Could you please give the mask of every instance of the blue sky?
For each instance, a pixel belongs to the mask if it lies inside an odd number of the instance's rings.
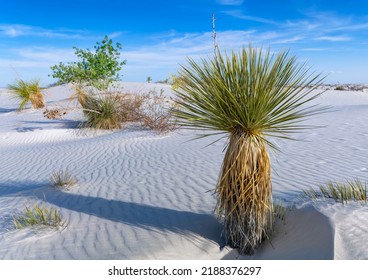
[[[148,75],[155,81],[165,79],[171,73],[175,73],[188,56],[196,58],[210,56],[213,52],[213,43],[211,35],[211,23],[212,11],[216,16],[216,27],[218,43],[221,49],[235,50],[250,42],[257,47],[270,48],[275,51],[288,49],[302,61],[306,61],[315,71],[328,75],[326,82],[333,83],[368,83],[368,0],[264,0],[260,1],[238,0],[181,0],[177,1],[159,0],[154,1],[134,0],[130,1],[118,0],[83,0],[43,1],[14,0],[2,1],[0,11],[0,86],[5,86],[13,81],[18,75],[24,79],[39,78],[44,86],[52,82],[50,66],[62,61],[66,62],[75,60],[73,46],[92,49],[96,41],[101,41],[105,35],[122,44],[121,58],[128,60],[121,73],[123,81],[145,81]]]

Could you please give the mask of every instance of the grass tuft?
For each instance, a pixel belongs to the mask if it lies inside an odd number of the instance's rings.
[[[54,171],[50,177],[50,180],[51,184],[57,188],[62,188],[67,189],[72,186],[78,183],[75,177],[66,169],[67,170],[62,170]]]
[[[122,128],[122,121],[124,117],[124,113],[120,109],[120,97],[116,94],[98,94],[97,96],[89,95],[86,96],[83,106],[83,111],[86,118],[86,121],[81,124],[81,128],[87,128],[107,130],[118,129]]]
[[[31,102],[34,109],[37,109],[45,107],[45,103],[44,98],[39,85],[39,81],[33,81],[27,82],[21,79],[17,79],[15,83],[8,85],[8,89],[14,94],[14,97],[20,101],[20,104],[18,110],[21,111],[28,102]]]
[[[362,201],[367,203],[367,184],[361,181],[357,178],[353,180],[347,180],[346,183],[340,183],[328,182],[327,184],[318,186],[318,189],[311,188],[303,191],[303,194],[311,200],[315,200],[321,198],[325,198],[334,199],[335,202],[340,202],[345,204],[349,201]]]
[[[32,208],[25,206],[24,212],[17,216],[13,216],[13,222],[16,229],[21,229],[26,227],[43,226],[52,227],[57,228],[65,224],[65,220],[63,220],[59,212],[54,208],[47,208],[44,206],[37,205]]]

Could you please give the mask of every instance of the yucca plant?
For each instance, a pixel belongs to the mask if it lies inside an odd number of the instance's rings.
[[[18,109],[20,112],[29,101],[31,102],[34,109],[37,109],[45,107],[45,103],[43,95],[40,89],[39,82],[40,81],[33,81],[27,82],[21,79],[17,79],[15,83],[8,85],[8,89],[14,94],[14,97],[20,101],[20,104]]]
[[[289,55],[287,51],[276,54],[249,46],[228,56],[219,51],[214,59],[202,59],[200,63],[188,58],[188,66],[182,66],[179,72],[181,81],[176,92],[178,106],[173,111],[182,126],[187,128],[205,130],[197,137],[202,137],[222,133],[228,136],[227,148],[215,191],[217,198],[216,213],[223,222],[225,234],[228,244],[236,249],[242,254],[251,254],[272,229],[273,221],[272,191],[270,161],[267,147],[276,148],[270,138],[275,137],[291,139],[290,133],[312,127],[299,123],[308,117],[325,109],[309,103],[320,94],[311,93],[323,79],[319,74],[310,74],[305,64],[298,63],[296,57]]]

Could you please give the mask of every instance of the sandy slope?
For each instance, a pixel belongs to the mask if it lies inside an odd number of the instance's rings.
[[[16,104],[4,89],[0,93],[0,237],[0,258],[7,259],[232,259],[240,258],[275,259],[368,259],[368,207],[354,202],[344,206],[327,201],[315,203],[299,201],[301,189],[331,180],[343,180],[356,177],[368,180],[368,149],[366,145],[368,134],[368,94],[361,92],[327,91],[319,101],[323,104],[332,106],[333,111],[309,120],[311,124],[325,125],[327,127],[297,134],[297,138],[304,141],[276,141],[282,152],[271,152],[275,198],[293,207],[287,213],[285,222],[279,222],[275,233],[271,240],[266,240],[253,257],[239,257],[236,251],[224,246],[221,231],[222,227],[212,214],[215,203],[212,191],[216,182],[223,155],[224,140],[206,148],[215,138],[190,141],[194,134],[190,131],[180,130],[161,136],[133,125],[119,131],[91,133],[79,133],[76,128],[82,116],[78,110],[73,110],[61,121],[48,120],[42,116],[42,110],[28,109],[21,113],[15,112]],[[25,206],[44,201],[52,206],[57,207],[68,222],[67,226],[59,230],[13,230],[9,217]],[[78,185],[69,191],[59,191],[49,186],[48,179],[52,171],[67,168],[78,177]],[[45,90],[48,106],[67,106],[71,90],[68,86],[62,86]],[[123,83],[124,92],[133,93],[163,88],[167,97],[173,94],[167,85]]]

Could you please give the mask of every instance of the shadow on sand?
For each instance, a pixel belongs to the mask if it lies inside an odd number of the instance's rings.
[[[98,217],[104,219],[150,230],[165,231],[170,231],[185,235],[195,236],[196,235],[213,241],[223,247],[224,241],[221,236],[222,230],[222,226],[218,221],[215,216],[210,214],[189,212],[137,203],[117,200],[111,200],[99,197],[84,196],[56,190],[50,187],[45,187],[40,189],[38,184],[31,185],[23,182],[17,185],[29,186],[29,191],[21,193],[23,196],[27,196],[44,200],[58,207]],[[21,186],[15,193],[25,189]],[[9,189],[6,193],[10,194]]]

